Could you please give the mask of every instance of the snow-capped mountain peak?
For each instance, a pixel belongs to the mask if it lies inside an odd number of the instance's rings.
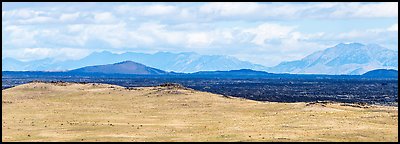
[[[326,50],[316,52],[300,60],[282,63],[276,66],[269,69],[269,72],[287,73],[322,74],[361,74],[370,70],[383,68],[384,69],[398,69],[398,53],[399,52],[387,49],[376,44],[370,44],[366,45],[358,43],[349,43],[347,44],[341,43],[333,47],[325,49]]]

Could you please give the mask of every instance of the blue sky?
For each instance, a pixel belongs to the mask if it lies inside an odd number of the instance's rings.
[[[240,59],[267,66],[273,66],[281,62],[300,59],[311,53],[342,43],[356,42],[368,44],[378,44],[397,51],[398,45],[398,3],[6,3],[2,2],[2,58],[9,57],[25,61],[47,58],[52,58],[59,60],[79,59],[95,51],[101,51],[105,50],[117,53],[130,52],[154,53],[159,51],[178,52],[196,52],[202,54],[213,54],[233,56]]]

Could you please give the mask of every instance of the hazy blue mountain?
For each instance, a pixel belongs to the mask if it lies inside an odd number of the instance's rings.
[[[15,71],[19,70],[44,71],[61,71],[75,69],[87,66],[110,64],[128,60],[136,62],[165,71],[184,72],[189,73],[201,71],[224,71],[244,69],[260,70],[275,73],[311,74],[344,74],[359,75],[371,70],[378,69],[398,69],[398,51],[393,51],[377,45],[365,45],[357,43],[352,43],[348,44],[339,44],[331,48],[316,52],[299,60],[287,62],[283,62],[276,66],[272,67],[266,67],[237,59],[232,57],[219,55],[202,55],[195,53],[188,52],[182,53],[178,53],[160,52],[152,54],[129,52],[117,54],[106,51],[100,52],[95,52],[79,60],[57,61],[50,59],[46,59],[27,62],[22,62],[14,59],[8,58],[3,59],[2,66],[3,70]]]
[[[146,66],[142,64],[131,61],[124,61],[122,62],[121,62],[113,64],[102,65],[90,66],[77,69],[69,71],[69,72],[86,73],[96,73],[115,74],[139,74],[143,75],[154,74],[164,74],[168,72],[166,72],[161,70]]]
[[[53,62],[53,60],[48,58],[39,60],[26,62],[20,61],[10,58],[3,58],[2,61],[2,67],[3,71],[5,70],[14,71],[18,71],[37,70],[46,70]]]
[[[12,71],[21,70],[21,69],[25,64],[24,62],[20,61],[10,58],[3,58],[2,61],[2,69],[3,71],[6,70]]]
[[[33,61],[16,65],[14,64],[7,64],[10,62],[6,61],[3,65],[3,70],[41,70],[39,71],[47,70],[54,71],[65,70],[69,70],[87,66],[99,65],[113,63],[130,60],[152,67],[166,71],[185,72],[210,71],[217,70],[251,69],[259,70],[261,69],[265,69],[266,67],[248,62],[239,60],[235,58],[227,56],[215,55],[202,55],[195,53],[179,53],[159,52],[154,54],[150,54],[129,52],[118,54],[111,53],[111,52],[104,51],[102,52],[95,52],[86,57],[79,60],[71,60],[60,62],[54,61],[50,62],[48,61],[44,62],[40,60],[38,61]],[[8,65],[4,65],[5,63]]]
[[[283,62],[278,65],[274,67],[268,68],[268,72],[281,73],[311,74],[362,74],[368,71],[375,69],[398,69],[398,51],[394,51],[377,45],[364,45],[359,43],[355,43],[345,44],[341,43],[334,47],[319,51],[307,56],[300,60],[293,61],[287,62]]]
[[[389,69],[377,69],[375,70],[369,71],[363,74],[363,76],[369,77],[373,77],[388,78],[398,78],[398,72],[397,70]]]

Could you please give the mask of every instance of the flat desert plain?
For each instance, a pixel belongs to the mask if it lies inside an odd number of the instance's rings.
[[[118,86],[105,84],[53,83],[32,82],[7,89],[2,91],[2,141],[138,141],[398,141],[398,107],[333,103],[289,103],[261,102],[230,97],[178,87],[169,86],[126,88]]]

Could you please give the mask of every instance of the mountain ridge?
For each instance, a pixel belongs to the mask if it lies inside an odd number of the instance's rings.
[[[313,73],[324,74],[362,74],[370,70],[383,68],[386,69],[398,69],[398,52],[396,51],[390,50],[375,44],[364,45],[359,43],[351,43],[347,44],[341,43],[336,46],[319,51],[313,53],[299,60],[283,62],[273,67],[267,68],[267,71],[277,73],[286,73],[309,74]]]
[[[367,77],[374,77],[391,78],[398,78],[398,71],[393,69],[374,69],[376,70],[372,70],[367,72],[363,74],[362,75],[362,76]]]
[[[38,71],[49,70],[69,70],[87,66],[106,64],[129,60],[137,62],[152,67],[166,71],[183,72],[195,72],[199,71],[220,70],[227,70],[247,68],[260,70],[266,68],[265,66],[249,63],[251,62],[243,61],[239,60],[233,57],[218,55],[202,55],[192,52],[173,53],[167,52],[159,52],[152,54],[130,52],[126,52],[121,54],[117,54],[106,51],[99,52],[94,52],[87,56],[79,60],[74,60],[59,62],[46,62],[45,66],[33,68],[24,66],[30,63],[20,62],[16,60],[12,60],[11,63],[3,63],[2,68],[5,70],[34,70]],[[31,65],[43,65],[38,59],[37,61],[33,61]],[[14,63],[18,63],[17,65]]]
[[[341,43],[335,46],[315,52],[299,60],[282,62],[276,66],[268,67],[240,60],[230,56],[218,55],[201,55],[194,52],[188,52],[174,53],[161,51],[153,54],[130,52],[121,53],[121,54],[112,53],[108,51],[94,52],[87,56],[78,60],[61,61],[56,61],[48,58],[31,62],[23,62],[10,58],[3,58],[2,66],[3,70],[16,71],[24,70],[33,71],[59,71],[70,70],[88,66],[109,64],[128,60],[137,62],[145,65],[151,67],[166,71],[190,73],[204,71],[224,71],[244,69],[250,69],[258,71],[263,71],[275,73],[308,74],[322,74],[339,75],[343,74],[360,75],[368,71],[376,69],[398,69],[398,51],[393,51],[375,44],[370,44],[366,45],[359,43]]]
[[[161,70],[146,66],[142,64],[136,62],[130,61],[125,61],[117,63],[102,65],[89,66],[72,70],[67,72],[84,73],[95,73],[114,74],[164,74],[168,72],[166,72]]]

